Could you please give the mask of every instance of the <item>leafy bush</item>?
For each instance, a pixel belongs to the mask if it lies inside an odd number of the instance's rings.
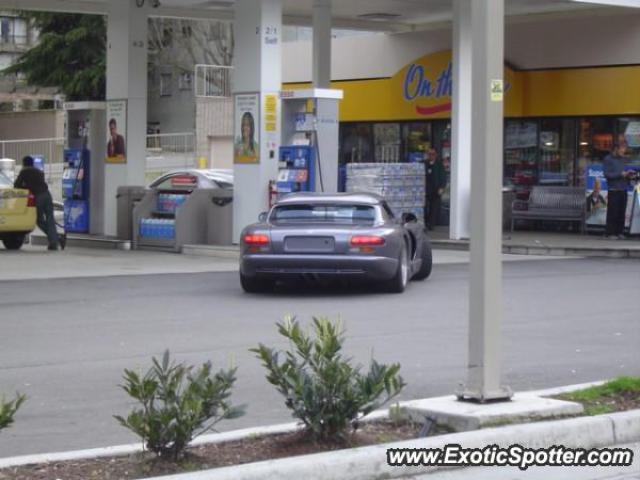
[[[0,430],[1,430],[9,426],[13,423],[13,418],[15,414],[26,399],[26,395],[16,394],[16,397],[13,401],[5,402],[4,398],[0,399]]]
[[[161,364],[154,356],[151,369],[142,377],[130,370],[125,369],[123,389],[141,404],[142,408],[134,409],[126,419],[120,416],[115,416],[119,423],[141,437],[146,448],[161,457],[176,460],[180,457],[191,440],[210,430],[221,420],[236,418],[244,413],[243,408],[230,406],[228,402],[230,391],[236,379],[236,369],[222,370],[212,376],[210,362],[204,363],[200,369],[192,373],[193,367],[170,362],[168,350],[164,353]]]
[[[398,394],[406,384],[398,373],[401,365],[395,364],[389,366],[378,364],[373,358],[367,375],[360,373],[361,366],[351,366],[351,359],[344,359],[341,353],[344,336],[339,324],[334,324],[326,318],[313,318],[315,338],[311,338],[304,332],[295,318],[287,317],[284,322],[277,324],[279,333],[291,341],[293,349],[284,353],[285,358],[281,360],[280,353],[261,344],[250,351],[257,354],[268,371],[267,379],[285,398],[285,404],[315,438],[325,440],[343,437],[349,426],[357,429],[357,421],[379,407]]]

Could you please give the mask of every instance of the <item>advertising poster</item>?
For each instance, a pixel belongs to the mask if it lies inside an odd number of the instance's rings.
[[[260,118],[259,111],[259,94],[253,93],[251,94],[239,94],[235,96],[234,152],[234,163],[241,164],[252,164],[259,163],[260,150],[259,131],[260,131],[258,122]]]
[[[107,149],[105,162],[112,164],[126,164],[126,141],[125,136],[127,129],[127,100],[109,100],[106,105],[107,121]]]
[[[606,219],[608,188],[606,178],[604,177],[603,166],[600,164],[592,164],[587,167],[586,188],[586,207],[587,211],[586,222],[587,226],[597,226],[606,227]],[[634,190],[631,186],[628,191],[625,221],[625,226],[629,227],[633,213],[634,203]]]
[[[592,164],[587,167],[586,188],[586,207],[587,211],[586,218],[586,224],[592,226],[606,226],[607,196],[607,182],[604,176],[603,168],[601,164]]]

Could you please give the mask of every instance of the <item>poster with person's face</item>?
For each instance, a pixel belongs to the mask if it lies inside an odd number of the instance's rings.
[[[106,114],[107,124],[107,149],[105,159],[106,163],[117,164],[122,164],[126,163],[126,139],[125,141],[127,114],[127,100],[111,100],[107,102]]]
[[[260,152],[259,131],[259,94],[237,94],[235,98],[234,148],[234,163],[243,164],[259,163]]]

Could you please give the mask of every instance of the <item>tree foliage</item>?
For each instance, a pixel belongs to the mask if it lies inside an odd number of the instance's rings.
[[[31,27],[38,31],[40,35],[37,44],[19,57],[15,63],[5,69],[3,73],[16,74],[23,74],[29,84],[44,87],[59,87],[68,100],[101,100],[105,99],[106,45],[106,18],[98,15],[89,15],[31,12],[21,12],[20,15],[28,21]]]

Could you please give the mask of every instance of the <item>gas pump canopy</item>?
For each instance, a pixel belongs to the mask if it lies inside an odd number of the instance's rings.
[[[449,22],[452,18],[452,0],[341,0],[331,2],[333,28],[353,29],[377,31],[411,31],[442,22]],[[183,18],[234,20],[234,0],[133,0],[140,6],[146,5],[153,7],[153,16]],[[617,6],[622,7],[640,7],[640,0],[505,0],[506,16],[512,16],[551,13],[576,13],[580,10]],[[106,14],[110,0],[0,0],[0,9],[35,10],[101,14]],[[283,0],[283,23],[289,25],[311,25],[313,5],[318,0]]]

